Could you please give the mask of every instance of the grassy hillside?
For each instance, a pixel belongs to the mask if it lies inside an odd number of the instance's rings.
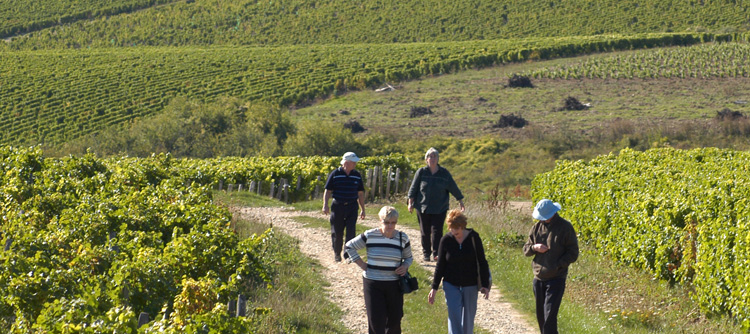
[[[228,44],[235,45],[430,42],[512,38],[634,33],[699,31],[726,32],[745,31],[749,17],[749,1],[698,1],[688,0],[666,1],[630,0],[553,0],[542,2],[530,0],[495,1],[488,0],[455,1],[433,0],[344,0],[322,1],[292,0],[263,1],[251,0],[228,1],[220,0],[197,0],[177,2],[128,14],[98,17],[39,31],[26,38],[20,38],[9,45],[13,48],[63,48],[158,45],[205,45]],[[16,30],[25,26],[25,21],[36,22],[58,17],[54,11],[31,11],[23,15],[13,14],[5,29]],[[61,7],[61,0],[37,1],[38,6]],[[147,4],[152,1],[133,1],[128,2]],[[82,5],[80,10],[94,5]]]
[[[351,89],[361,89],[389,81],[397,81],[516,61],[575,55],[583,53],[676,44],[688,44],[707,39],[729,37],[700,34],[653,34],[637,36],[604,36],[431,43],[335,45],[264,47],[214,47],[208,48],[186,47],[115,48],[84,50],[13,51],[0,53],[0,132],[5,134],[0,139],[0,144],[27,145],[42,143],[54,145],[112,126],[123,124],[134,118],[158,114],[173,97],[182,96],[208,102],[220,96],[232,96],[247,100],[266,100],[286,105],[299,103]]]
[[[526,119],[530,125],[546,129],[565,128],[573,132],[591,134],[603,124],[619,121],[645,124],[681,120],[712,120],[723,108],[750,114],[750,95],[747,77],[750,73],[750,43],[725,43],[601,54],[539,62],[519,63],[404,83],[396,91],[383,93],[367,92],[345,95],[320,104],[294,111],[294,117],[315,120],[325,119],[343,123],[354,118],[371,133],[384,133],[404,137],[437,135],[467,138],[485,135],[500,135],[517,138],[518,128],[497,126],[501,115],[514,114]],[[530,76],[534,88],[507,88],[508,78],[514,74]],[[583,110],[560,110],[569,96],[591,105]],[[432,114],[414,117],[411,107],[429,108]],[[348,115],[341,115],[340,110],[346,110]]]
[[[534,175],[552,169],[557,159],[588,159],[627,147],[643,150],[656,146],[684,148],[711,146],[744,150],[750,148],[750,81],[745,77],[718,76],[727,69],[742,71],[750,50],[746,44],[730,43],[601,54],[539,62],[518,63],[403,83],[390,92],[365,91],[337,97],[316,105],[292,111],[292,117],[300,122],[326,123],[333,122],[341,124],[355,121],[366,130],[356,136],[371,145],[373,155],[397,150],[419,161],[428,147],[433,146],[441,150],[441,161],[462,184],[485,193],[496,184],[506,187],[529,184]],[[695,75],[683,79],[664,75],[615,79],[611,77],[531,78],[534,88],[507,88],[508,77],[516,73],[553,73],[563,69],[582,72],[596,64],[601,68],[637,68],[637,72],[658,72],[664,63],[683,63],[673,69],[691,69]],[[524,127],[500,126],[501,117],[514,114],[528,122]],[[591,106],[583,110],[561,110],[567,97],[573,97]],[[429,109],[431,113],[412,118],[412,106]]]

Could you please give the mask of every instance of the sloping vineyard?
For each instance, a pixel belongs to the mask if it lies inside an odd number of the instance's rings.
[[[542,2],[527,0],[494,1],[490,0],[456,1],[434,0],[338,0],[322,1],[288,0],[261,1],[253,0],[192,0],[176,2],[128,14],[83,21],[42,30],[13,41],[8,47],[16,49],[111,47],[116,46],[255,45],[389,43],[436,42],[536,37],[669,32],[742,32],[750,18],[747,1],[700,1],[686,0],[664,1],[634,0],[551,0]],[[10,18],[33,22],[49,18],[38,12],[22,13],[14,12]],[[69,1],[55,0],[35,0],[35,4],[57,9]],[[21,9],[29,8],[25,1],[10,1]],[[147,2],[130,0],[122,4]],[[21,22],[7,24],[16,28]],[[93,6],[85,3],[81,8]]]
[[[135,333],[137,315],[145,311],[153,321],[145,326],[152,332],[180,333],[204,324],[215,329],[230,326],[248,333],[253,318],[230,318],[226,309],[214,308],[215,304],[224,304],[241,294],[248,295],[248,284],[267,284],[274,264],[272,259],[262,255],[275,246],[271,231],[242,240],[230,227],[231,213],[212,204],[210,189],[198,184],[186,184],[172,166],[169,157],[163,156],[120,163],[99,159],[91,155],[46,161],[38,149],[17,150],[2,148],[0,152],[0,195],[3,199],[0,209],[0,237],[5,248],[0,253],[0,330],[5,333],[55,332]]]
[[[81,0],[71,1],[49,0],[5,0],[0,3],[0,39],[22,33],[31,32],[59,24],[65,24],[84,19],[93,19],[132,11],[153,6],[153,5],[173,2],[177,0]]]
[[[626,55],[617,55],[606,57],[591,58],[579,63],[558,66],[530,71],[523,74],[535,78],[566,79],[591,79],[595,78],[610,79],[693,78],[702,78],[748,77],[750,73],[750,44],[740,43],[724,43],[722,44],[708,44],[685,47],[667,48],[651,50],[644,50]]]
[[[686,45],[714,39],[732,39],[729,35],[716,36],[708,34],[649,34],[640,36],[604,36],[434,43],[293,46],[269,48],[246,47],[186,48],[144,48],[0,52],[0,144],[26,145],[39,143],[58,144],[104,128],[125,123],[135,118],[157,114],[174,96],[184,96],[199,100],[209,101],[221,96],[232,96],[250,100],[265,100],[287,105],[350,89],[363,89],[387,81],[397,81],[508,62],[578,55],[584,53],[672,45]]]
[[[229,158],[201,160],[171,158],[168,154],[147,158],[98,158],[93,155],[60,159],[43,159],[40,149],[14,149],[0,147],[0,246],[5,248],[0,253],[0,332],[68,332],[135,333],[135,319],[142,312],[148,313],[150,321],[141,331],[157,333],[175,333],[192,332],[204,325],[211,329],[231,328],[232,332],[251,332],[253,318],[230,318],[226,308],[227,302],[240,295],[249,296],[249,285],[269,285],[275,260],[264,254],[284,247],[276,242],[271,231],[242,240],[231,228],[231,213],[213,204],[210,187],[220,181],[227,183],[246,183],[250,180],[270,181],[283,177],[316,181],[315,177],[327,174],[339,161],[338,157]],[[413,170],[414,166],[402,155],[363,157],[360,168],[379,166]],[[306,185],[299,193],[310,190]]]
[[[750,329],[750,277],[747,273],[750,266],[750,204],[750,153],[746,152],[711,148],[688,150],[664,148],[638,152],[626,149],[618,153],[599,157],[589,162],[577,161],[560,161],[553,171],[537,176],[532,185],[534,198],[549,198],[561,203],[563,208],[561,214],[574,224],[582,240],[594,246],[601,252],[622,263],[649,271],[657,278],[693,285],[693,297],[707,314],[727,313],[740,321],[746,329]]]

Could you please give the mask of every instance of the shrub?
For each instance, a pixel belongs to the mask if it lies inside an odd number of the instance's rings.
[[[507,87],[514,88],[532,88],[534,87],[529,77],[527,76],[523,76],[516,74],[514,74],[514,75],[508,78],[508,82]]]
[[[718,120],[733,120],[743,118],[747,117],[741,112],[737,111],[733,111],[728,108],[725,108],[720,111],[718,111],[716,116],[714,117]]]
[[[509,114],[507,115],[501,115],[500,119],[495,123],[493,125],[494,128],[503,128],[507,127],[522,128],[528,124],[527,120],[521,117],[514,114]]]
[[[430,108],[426,107],[420,107],[412,106],[409,113],[409,117],[412,118],[419,117],[430,114],[434,114]]]
[[[318,122],[309,122],[299,126],[297,133],[288,139],[285,144],[284,150],[287,155],[311,156],[315,155],[326,156],[339,156],[348,151],[357,151],[358,146],[350,131],[346,129],[339,124],[327,123],[322,124]]]
[[[353,133],[360,133],[366,131],[366,129],[356,120],[352,119],[343,124],[344,128],[348,129]]]
[[[590,106],[582,103],[577,99],[573,97],[569,96],[563,101],[563,107],[554,110],[554,111],[575,110],[584,110],[586,109]]]

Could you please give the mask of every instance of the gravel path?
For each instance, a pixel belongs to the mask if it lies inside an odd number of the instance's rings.
[[[303,224],[294,221],[293,217],[305,215],[325,219],[326,215],[307,212],[294,211],[285,208],[246,207],[239,210],[240,214],[245,218],[271,224],[285,233],[301,240],[300,247],[303,253],[318,260],[324,269],[324,274],[331,286],[327,289],[329,298],[343,310],[344,315],[341,321],[355,333],[367,333],[366,316],[362,286],[362,271],[355,265],[334,261],[331,248],[330,233],[329,229],[313,228],[304,228]],[[510,303],[504,301],[498,289],[493,286],[489,300],[479,297],[478,310],[475,322],[477,326],[495,333],[536,333],[535,329],[516,311],[512,307]],[[399,225],[397,229],[407,233],[410,237],[414,254],[422,254],[418,230]],[[358,224],[371,228],[380,226],[377,216],[358,220]],[[420,256],[415,256],[413,261],[429,271],[434,271],[435,262],[424,262]],[[427,302],[427,289],[420,289],[424,295],[425,303]]]

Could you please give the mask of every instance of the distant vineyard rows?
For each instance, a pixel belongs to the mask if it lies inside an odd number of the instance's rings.
[[[75,1],[45,0],[5,0],[0,3],[0,39],[18,34],[31,32],[56,25],[69,23],[84,19],[90,19],[110,15],[114,15],[152,6],[156,4],[172,3],[178,0],[79,0]]]
[[[732,39],[732,35],[690,34],[649,34],[638,36],[601,36],[513,40],[371,45],[312,45],[265,48],[255,47],[181,48],[146,48],[20,51],[0,52],[0,144],[26,145],[39,143],[58,144],[104,128],[123,124],[132,119],[156,114],[176,95],[207,101],[222,96],[234,96],[249,100],[266,100],[288,105],[351,89],[362,89],[389,81],[397,81],[508,62],[569,56],[595,52],[674,45],[687,45],[718,39]]]
[[[730,43],[715,45],[703,45],[640,51],[627,55],[617,55],[609,57],[592,58],[579,63],[558,66],[530,71],[522,75],[536,78],[566,79],[601,78],[623,79],[680,78],[704,78],[746,77],[750,76],[750,44]]]
[[[340,0],[318,1],[294,0],[238,0],[234,1],[212,0],[168,1],[130,0],[116,6],[109,1],[96,4],[91,1],[76,1],[77,7],[65,7],[73,1],[52,0],[0,1],[1,22],[5,31],[28,31],[55,21],[68,22],[68,16],[84,20],[38,31],[13,41],[7,47],[14,49],[78,48],[123,46],[254,45],[388,43],[437,42],[504,39],[509,38],[581,36],[604,34],[629,34],[667,32],[733,32],[746,30],[749,17],[747,1],[702,1],[686,0],[664,1],[636,0],[550,0],[546,1],[512,0],[501,1],[487,0],[459,1],[431,0]],[[123,15],[112,15],[123,10],[117,6],[145,7],[154,2],[171,2],[167,4]],[[92,12],[91,19],[82,13]]]
[[[707,314],[723,313],[733,316],[750,330],[750,224],[747,219],[750,215],[750,153],[712,148],[685,150],[663,148],[639,152],[627,149],[586,162],[580,161],[559,161],[553,171],[537,176],[531,185],[535,199],[548,198],[561,203],[563,209],[561,214],[574,224],[582,239],[616,261],[652,272],[656,278],[692,285],[693,297]]]

